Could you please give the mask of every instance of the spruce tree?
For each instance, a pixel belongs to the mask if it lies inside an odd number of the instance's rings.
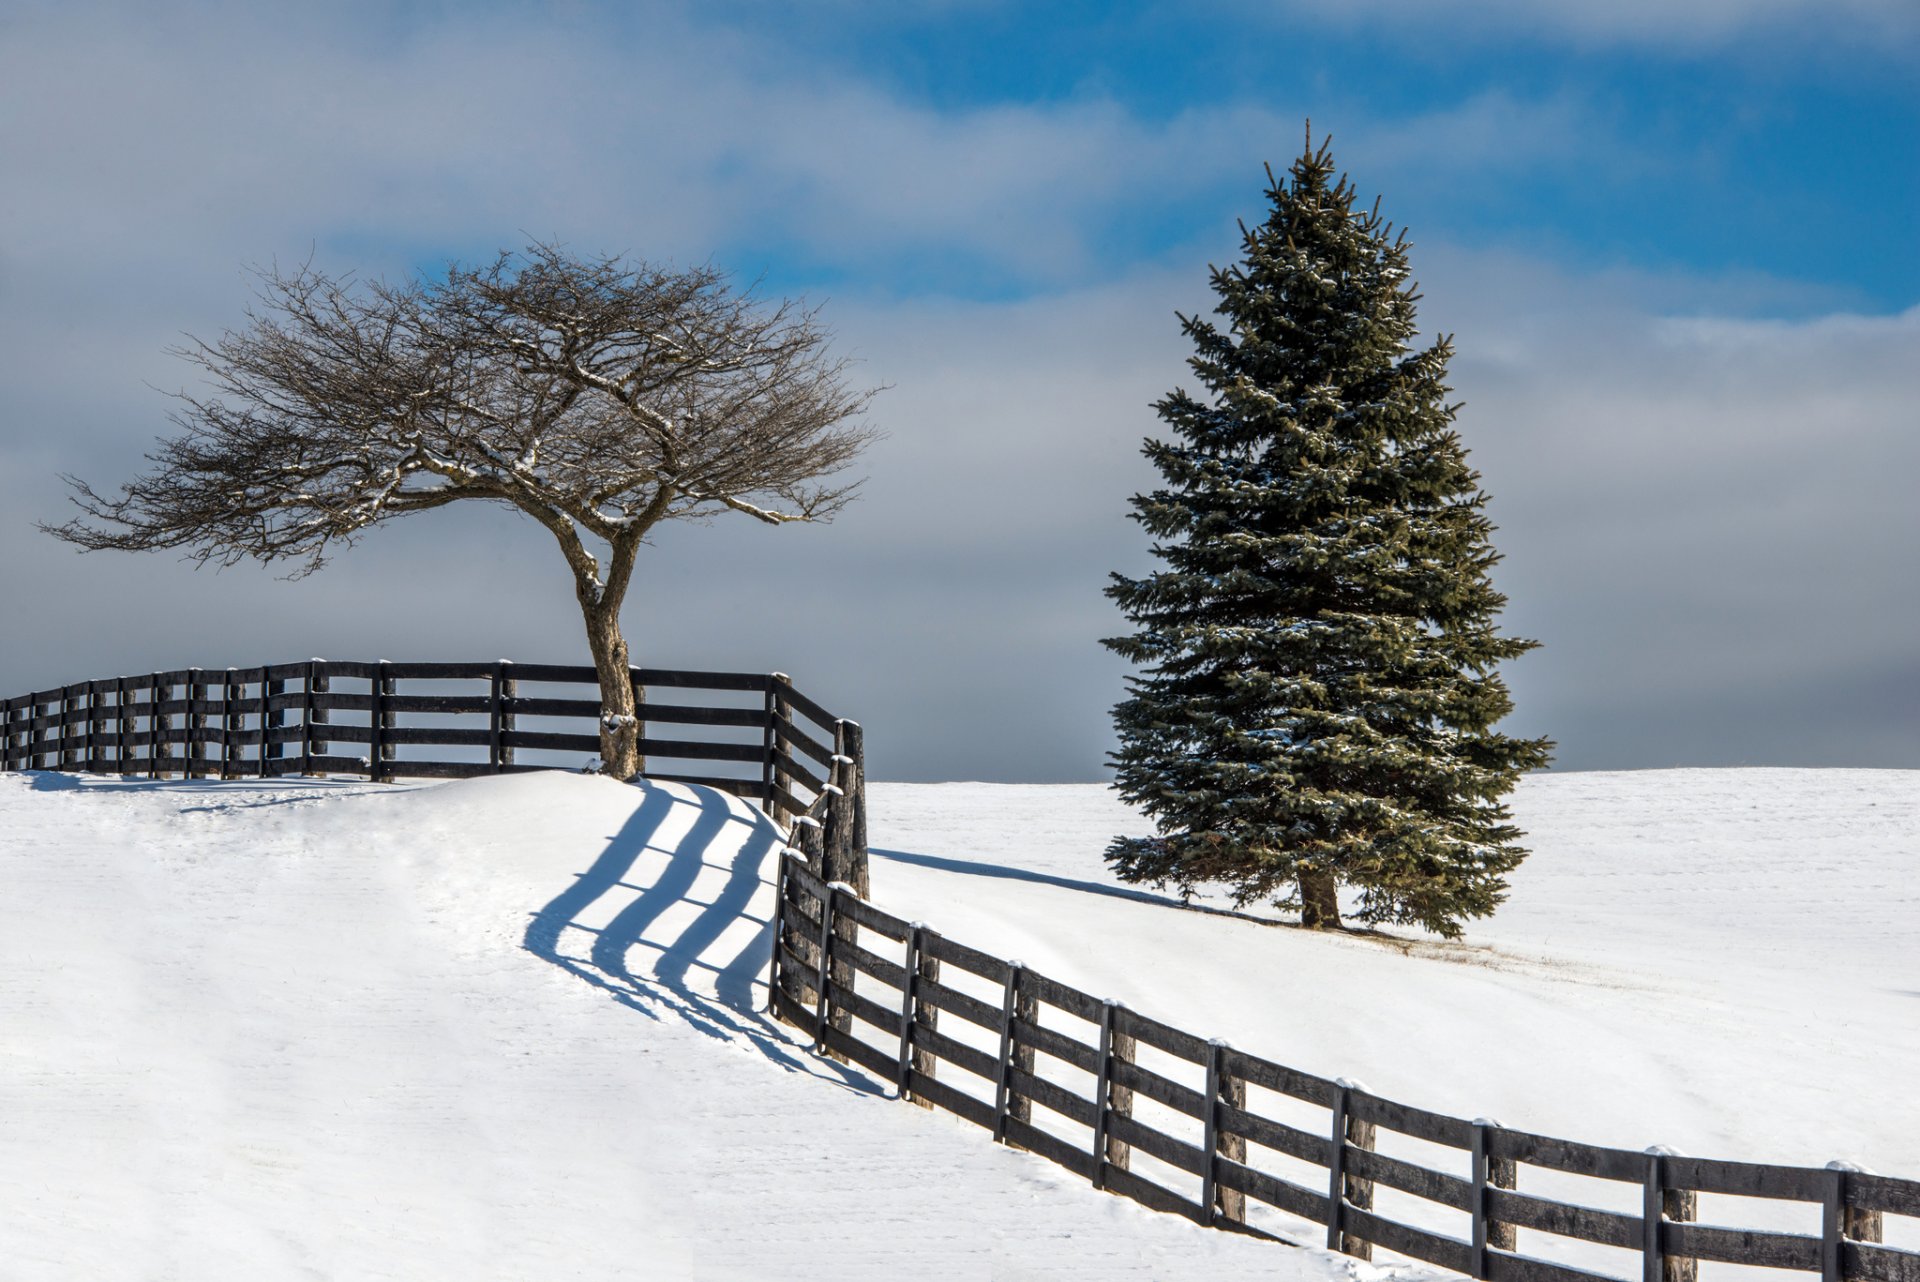
[[[1139,580],[1116,575],[1107,590],[1138,630],[1104,643],[1139,667],[1116,711],[1116,788],[1154,820],[1158,836],[1116,838],[1106,856],[1122,878],[1180,888],[1225,884],[1241,904],[1269,899],[1317,928],[1341,925],[1337,887],[1355,888],[1360,922],[1416,924],[1449,937],[1503,901],[1506,874],[1526,856],[1503,799],[1523,772],[1546,764],[1551,743],[1503,736],[1492,728],[1513,706],[1496,666],[1537,644],[1497,633],[1496,617],[1506,600],[1490,583],[1492,525],[1448,402],[1449,337],[1416,351],[1415,288],[1408,275],[1407,241],[1372,209],[1356,208],[1354,188],[1310,138],[1285,183],[1268,171],[1269,217],[1243,234],[1243,261],[1210,273],[1220,321],[1180,316],[1204,397],[1177,389],[1154,406],[1173,438],[1144,443],[1163,484],[1132,499],[1133,516],[1153,537],[1161,568]]]

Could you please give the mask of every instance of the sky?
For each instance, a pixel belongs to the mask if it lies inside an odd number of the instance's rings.
[[[1920,766],[1920,42],[1920,10],[1906,0],[1626,0],[1606,5],[1497,0],[1192,0],[1184,5],[841,0],[810,4],[49,4],[0,2],[0,693],[159,668],[334,658],[583,660],[584,639],[565,569],[544,531],[499,509],[441,510],[384,527],[310,579],[284,582],[270,569],[197,570],[167,554],[78,553],[33,528],[66,514],[62,472],[109,486],[134,475],[195,373],[166,349],[244,325],[252,265],[299,262],[391,279],[539,241],[681,265],[715,262],[772,297],[813,301],[876,399],[862,498],[831,525],[769,529],[743,516],[662,530],[644,557],[623,618],[639,662],[792,673],[800,688],[864,724],[877,778],[1073,781],[1103,779],[1125,667],[1097,644],[1127,625],[1101,591],[1109,574],[1152,568],[1126,500],[1154,480],[1138,446],[1158,429],[1151,402],[1191,380],[1176,314],[1210,309],[1207,270],[1238,252],[1236,222],[1263,216],[1265,172],[1298,155],[1308,119],[1363,194],[1410,234],[1424,332],[1454,334],[1459,430],[1490,495],[1507,629],[1543,644],[1505,669],[1517,704],[1504,729],[1553,737],[1559,770],[1740,765]]]

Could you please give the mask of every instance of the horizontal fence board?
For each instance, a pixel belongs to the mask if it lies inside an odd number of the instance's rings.
[[[773,687],[771,674],[641,668],[633,670],[633,678],[640,686],[648,687],[685,688],[753,692],[765,692]],[[522,673],[522,679],[547,679],[526,676]],[[588,668],[589,680],[593,670]]]
[[[786,855],[785,860],[787,883],[790,891],[796,889],[815,900],[823,901],[829,893],[827,884],[808,867],[803,859],[795,855]]]
[[[818,1027],[815,1011],[809,1006],[796,1000],[782,987],[776,985],[772,996],[775,1013],[781,1018],[811,1037],[816,1035]]]
[[[638,749],[643,756],[698,760],[712,760],[761,764],[765,756],[764,747],[759,743],[749,744],[668,739],[641,738],[638,742]]]
[[[1876,1245],[1843,1241],[1842,1254],[1848,1276],[1872,1282],[1920,1282],[1920,1254]]]
[[[395,745],[487,747],[491,742],[491,733],[486,727],[464,728],[442,727],[389,727],[383,728],[381,736],[383,743]]]
[[[996,1081],[999,1073],[998,1061],[993,1055],[962,1043],[916,1019],[914,1024],[913,1039],[916,1048],[988,1081]]]
[[[1023,975],[1023,989],[1040,1001],[1090,1022],[1097,1022],[1102,1018],[1103,1004],[1100,1000],[1079,990],[1030,970]]]
[[[490,679],[495,668],[492,663],[460,662],[406,662],[387,664],[387,675],[395,679],[408,680],[475,680]]]
[[[1325,1223],[1327,1216],[1327,1197],[1324,1191],[1314,1192],[1256,1168],[1216,1155],[1214,1162],[1216,1180],[1225,1187],[1236,1190],[1278,1209],[1316,1223]]]
[[[1103,1186],[1109,1191],[1134,1201],[1150,1209],[1191,1219],[1200,1219],[1200,1207],[1197,1201],[1189,1199],[1129,1170],[1104,1163]]]
[[[1830,1177],[1818,1170],[1751,1163],[1705,1159],[1674,1155],[1666,1158],[1663,1167],[1666,1187],[1740,1196],[1811,1201],[1819,1201],[1824,1197]]]
[[[995,1110],[991,1104],[967,1095],[946,1083],[915,1070],[909,1070],[909,1089],[913,1096],[984,1128],[991,1130],[995,1123]],[[924,1030],[916,1030],[917,1037]]]
[[[1092,1102],[1073,1093],[1046,1078],[1016,1067],[1009,1070],[1009,1082],[1013,1093],[1091,1129],[1095,1125],[1096,1109]]]
[[[1640,1217],[1542,1198],[1490,1185],[1487,1189],[1489,1218],[1498,1222],[1609,1246],[1638,1250],[1644,1245],[1644,1231]]]
[[[815,794],[823,792],[826,781],[786,755],[781,755],[776,759],[775,768],[776,772],[785,774],[790,780],[798,782]]]
[[[1859,1209],[1887,1212],[1920,1218],[1920,1182],[1860,1172],[1848,1174],[1846,1181],[1847,1203]]]
[[[848,963],[857,970],[897,990],[903,990],[906,980],[906,971],[903,965],[885,959],[857,944],[843,939],[836,939],[834,946],[834,956],[836,960]]]
[[[881,1077],[885,1081],[891,1082],[897,1074],[897,1064],[893,1056],[878,1050],[843,1030],[835,1027],[830,1020],[821,1033],[821,1040],[827,1049],[834,1051]]]
[[[1495,1250],[1488,1250],[1488,1282],[1620,1282],[1614,1277],[1532,1257]]]
[[[596,753],[600,750],[601,742],[598,734],[589,734],[511,730],[503,732],[501,738],[505,746],[516,748],[543,749]]]
[[[564,665],[514,662],[507,667],[505,675],[517,681],[536,682],[590,684],[598,687],[598,676],[595,668],[590,665]]]
[[[1009,1117],[1004,1122],[1007,1141],[1013,1144],[1047,1158],[1084,1179],[1091,1179],[1093,1172],[1093,1158],[1089,1151],[1077,1148],[1066,1141],[1016,1117]]]
[[[1661,1227],[1662,1245],[1667,1254],[1728,1263],[1778,1268],[1820,1271],[1821,1242],[1817,1239],[1793,1234],[1722,1227],[1702,1224],[1664,1221]]]
[[[491,766],[484,762],[443,762],[396,759],[385,763],[385,772],[396,777],[463,779],[483,776],[495,773]],[[290,759],[297,766],[297,759]]]
[[[602,707],[600,699],[529,697],[515,697],[503,700],[504,708],[517,716],[579,717],[598,721]]]
[[[1044,1053],[1090,1073],[1098,1072],[1098,1053],[1096,1049],[1081,1043],[1055,1030],[1046,1028],[1016,1017],[1012,1025],[1013,1038],[1016,1044]]]
[[[793,709],[802,713],[819,726],[831,733],[838,718],[803,693],[788,686],[783,686],[780,691],[781,698],[787,702]]]
[[[1197,1120],[1203,1119],[1205,1101],[1201,1092],[1182,1085],[1136,1063],[1117,1059],[1110,1068],[1113,1084],[1131,1089],[1155,1101]]]
[[[911,929],[910,923],[883,911],[869,903],[851,896],[843,895],[836,905],[836,911],[862,926],[895,941],[904,942]]]
[[[385,699],[384,710],[396,713],[467,714],[485,714],[491,711],[491,701],[488,695],[420,695],[394,694]],[[301,706],[302,695],[279,696],[286,701],[285,707]]]
[[[927,938],[924,945],[928,955],[956,966],[995,983],[1005,984],[1009,969],[1008,963],[982,951],[959,943],[935,933]]]
[[[1342,1156],[1345,1168],[1351,1176],[1372,1181],[1459,1210],[1471,1210],[1473,1187],[1468,1181],[1371,1150],[1347,1145]]]
[[[1119,1007],[1115,1013],[1115,1031],[1130,1035],[1158,1049],[1194,1064],[1205,1064],[1211,1050],[1205,1039],[1178,1029],[1125,1007]]]
[[[653,724],[689,724],[764,729],[768,719],[764,708],[708,708],[689,705],[646,702],[636,706],[636,716],[643,722]]]
[[[785,939],[779,946],[783,976],[790,976],[798,983],[817,995],[820,975],[818,967],[801,958]]]
[[[1198,1146],[1166,1135],[1132,1118],[1109,1111],[1106,1130],[1110,1137],[1130,1145],[1188,1173],[1199,1176],[1205,1171],[1206,1156]]]
[[[1627,1150],[1608,1148],[1502,1128],[1493,1128],[1488,1137],[1488,1155],[1572,1174],[1639,1183],[1645,1178],[1647,1155]]]
[[[1473,1249],[1469,1243],[1397,1222],[1374,1212],[1348,1205],[1343,1210],[1342,1228],[1345,1232],[1365,1239],[1387,1249],[1461,1273],[1471,1273]]]
[[[1318,1135],[1246,1111],[1230,1104],[1220,1103],[1220,1126],[1223,1131],[1292,1157],[1324,1167],[1330,1165],[1331,1141],[1327,1135]]]
[[[901,1034],[902,1022],[899,1011],[881,1004],[862,994],[831,979],[828,985],[831,1005],[837,1010],[846,1012],[880,1029],[897,1042]],[[835,946],[835,957],[839,956],[839,945]]]
[[[922,977],[915,988],[922,1003],[957,1016],[985,1029],[997,1030],[1002,1013],[999,1008],[926,977]],[[930,956],[934,950],[927,947],[926,951]]]
[[[1349,1107],[1354,1117],[1418,1139],[1459,1148],[1470,1148],[1473,1143],[1474,1126],[1471,1122],[1388,1100],[1367,1092],[1355,1090],[1351,1093]]]
[[[831,765],[833,754],[831,747],[820,743],[796,728],[790,720],[775,716],[771,722],[776,741],[783,747],[803,753],[823,767]],[[764,723],[766,714],[760,713]]]

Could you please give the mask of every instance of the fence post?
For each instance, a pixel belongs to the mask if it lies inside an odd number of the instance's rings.
[[[79,710],[78,686],[70,685],[62,688],[60,723],[60,768],[64,771],[75,771],[79,765],[79,735],[75,733],[74,719]]]
[[[1370,1210],[1373,1202],[1373,1182],[1347,1175],[1346,1147],[1371,1151],[1375,1143],[1375,1125],[1352,1116],[1351,1102],[1353,1093],[1366,1091],[1364,1084],[1337,1078],[1331,1132],[1327,1249],[1339,1251],[1359,1259],[1371,1260],[1372,1244],[1364,1238],[1347,1232],[1345,1209],[1350,1205],[1356,1209]]]
[[[489,766],[495,773],[502,773],[514,764],[514,750],[507,737],[515,728],[514,700],[517,696],[517,682],[513,675],[513,662],[502,658],[495,663],[491,678],[489,698],[490,727],[489,744]]]
[[[87,711],[85,743],[85,768],[88,773],[101,773],[103,768],[101,755],[102,741],[105,736],[105,718],[103,714],[101,681],[90,680],[85,683]]]
[[[29,713],[28,742],[30,768],[37,770],[46,768],[47,751],[47,737],[41,732],[46,727],[35,727],[32,723],[38,720],[44,715],[41,710],[47,703],[46,692],[41,692],[30,697]]]
[[[123,777],[130,773],[126,767],[131,753],[132,719],[128,714],[129,698],[129,679],[123,675],[115,679],[114,751],[115,757],[115,772]]]
[[[1690,1222],[1696,1218],[1698,1195],[1694,1190],[1668,1188],[1666,1180],[1666,1158],[1680,1155],[1670,1148],[1655,1146],[1646,1150],[1647,1162],[1643,1195],[1643,1282],[1695,1282],[1698,1270],[1697,1261],[1689,1257],[1667,1255],[1662,1225],[1665,1221]]]
[[[1822,1282],[1844,1282],[1846,1275],[1845,1240],[1878,1244],[1883,1241],[1883,1218],[1881,1212],[1853,1207],[1848,1200],[1850,1175],[1868,1173],[1865,1167],[1843,1161],[1835,1161],[1827,1163],[1828,1180],[1823,1203],[1822,1232]]]
[[[1472,1167],[1472,1251],[1473,1277],[1483,1279],[1489,1277],[1491,1248],[1510,1252],[1517,1249],[1517,1227],[1500,1221],[1493,1214],[1489,1189],[1513,1189],[1517,1187],[1517,1163],[1514,1159],[1495,1157],[1492,1151],[1494,1134],[1501,1128],[1497,1119],[1477,1118],[1474,1123]]]
[[[220,746],[221,750],[220,777],[226,779],[234,777],[238,747],[235,705],[238,699],[237,688],[233,674],[235,670],[229,666],[223,679],[221,708],[222,724]]]
[[[1113,1080],[1111,1063],[1108,1067],[1109,1075],[1109,1100],[1112,1117],[1130,1119],[1133,1112],[1134,1090]],[[1116,1018],[1112,1036],[1111,1057],[1113,1063],[1134,1064],[1137,1051],[1137,1039],[1120,1027]],[[1108,1135],[1106,1157],[1108,1166],[1119,1171],[1130,1171],[1131,1146],[1128,1142],[1115,1139]],[[1122,1003],[1108,1003],[1111,1009],[1107,1012],[1110,1018],[1125,1012],[1126,1008]]]
[[[1246,1081],[1231,1071],[1231,1046],[1220,1041],[1218,1052],[1218,1101],[1215,1106],[1216,1111],[1223,1107],[1244,1111],[1246,1106]],[[1222,1186],[1217,1189],[1216,1204],[1219,1208],[1220,1218],[1229,1224],[1242,1225],[1246,1224],[1246,1194],[1240,1190]],[[1244,1164],[1247,1156],[1247,1139],[1234,1132],[1223,1117],[1213,1151],[1233,1162]]]
[[[817,953],[818,971],[816,975],[816,1050],[826,1052],[826,1035],[830,1010],[830,971],[836,900],[839,892],[836,884],[829,882],[827,895],[821,906],[821,925]]]
[[[161,673],[152,673],[150,680],[152,689],[148,720],[149,739],[148,778],[163,779],[171,776],[171,714],[163,710],[171,691],[171,682],[162,682]]]
[[[1102,999],[1099,1026],[1099,1042],[1096,1060],[1096,1078],[1092,1098],[1094,1106],[1094,1121],[1091,1151],[1093,1188],[1104,1190],[1106,1169],[1108,1162],[1108,1120],[1112,1087],[1112,1067],[1114,1056],[1114,1018],[1116,1002]]]
[[[1215,1216],[1215,1205],[1219,1190],[1215,1160],[1220,1139],[1219,1116],[1219,1100],[1221,1088],[1221,1061],[1226,1049],[1226,1042],[1213,1038],[1208,1044],[1205,1085],[1203,1091],[1203,1135],[1201,1147],[1203,1166],[1200,1195],[1196,1209],[1196,1219],[1203,1224],[1211,1224]]]
[[[863,900],[871,895],[863,809],[864,783],[855,753],[860,750],[861,729],[857,723],[841,719],[834,723],[834,754],[828,811],[830,830],[827,853],[831,879],[847,882]]]
[[[1000,1041],[997,1065],[993,1137],[996,1142],[1005,1141],[1012,1094],[1012,1075],[1015,1066],[1013,1028],[1023,966],[1019,961],[1009,962],[999,1028]]]
[[[916,1031],[916,1042],[912,1054],[912,1072],[925,1079],[936,1079],[939,1059],[930,1051],[922,1049],[918,1044],[917,1031],[921,1028],[938,1031],[940,1008],[924,1000],[924,984],[929,983],[939,984],[941,976],[941,961],[926,948],[927,938],[939,938],[936,931],[922,927],[920,952],[916,969],[913,1017]],[[914,1094],[912,1101],[922,1108],[932,1108],[931,1103]]]
[[[189,759],[188,778],[205,778],[205,758],[202,750],[207,741],[206,727],[207,723],[206,694],[208,687],[200,668],[189,669],[189,686],[186,751]]]
[[[637,761],[637,775],[644,775],[646,771],[646,757],[639,747],[646,740],[648,725],[646,715],[647,690],[640,677],[641,671],[638,667],[629,666],[629,682],[634,708]]]
[[[776,797],[791,795],[790,777],[778,767],[783,754],[778,728],[791,719],[790,705],[785,694],[791,687],[791,679],[784,673],[774,672],[771,677],[765,701],[766,725],[763,749],[763,783],[766,791],[765,802],[769,814],[778,817],[784,813],[784,807],[776,809]]]
[[[284,744],[274,740],[271,731],[285,727],[285,709],[268,707],[272,700],[285,694],[285,680],[272,680],[262,682],[262,697],[260,747],[260,773],[263,778],[269,775],[268,761],[278,762],[284,755]]]
[[[910,927],[906,944],[904,967],[904,987],[901,1011],[901,1032],[896,1079],[897,1096],[902,1100],[912,1098],[911,1083],[915,1042],[914,1020],[919,998],[921,960],[924,955],[924,937],[926,930],[924,923],[914,922]]]
[[[371,687],[370,727],[368,765],[370,780],[374,782],[391,781],[384,765],[392,750],[386,741],[385,731],[393,725],[392,714],[386,710],[387,696],[393,692],[393,681],[388,675],[390,663],[383,659],[378,663]]]

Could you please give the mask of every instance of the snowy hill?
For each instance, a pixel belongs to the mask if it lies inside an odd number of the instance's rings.
[[[845,1277],[1384,1277],[1388,1270],[1207,1231],[1086,1189],[1055,1166],[999,1147],[955,1120],[893,1103],[856,1073],[816,1060],[760,1015],[774,832],[754,811],[713,793],[551,774],[406,788],[332,782],[131,784],[48,775],[0,775],[0,1277],[13,1278],[778,1278],[825,1258]],[[1426,1106],[1606,1143],[1801,1163],[1848,1157],[1896,1174],[1920,1171],[1920,1121],[1907,1080],[1920,1056],[1919,774],[1869,771],[1678,771],[1530,778],[1516,806],[1536,845],[1507,910],[1462,945],[1326,937],[1177,908],[1107,877],[1098,851],[1137,823],[1100,787],[873,785],[874,896],[890,909],[1207,1035]]]

